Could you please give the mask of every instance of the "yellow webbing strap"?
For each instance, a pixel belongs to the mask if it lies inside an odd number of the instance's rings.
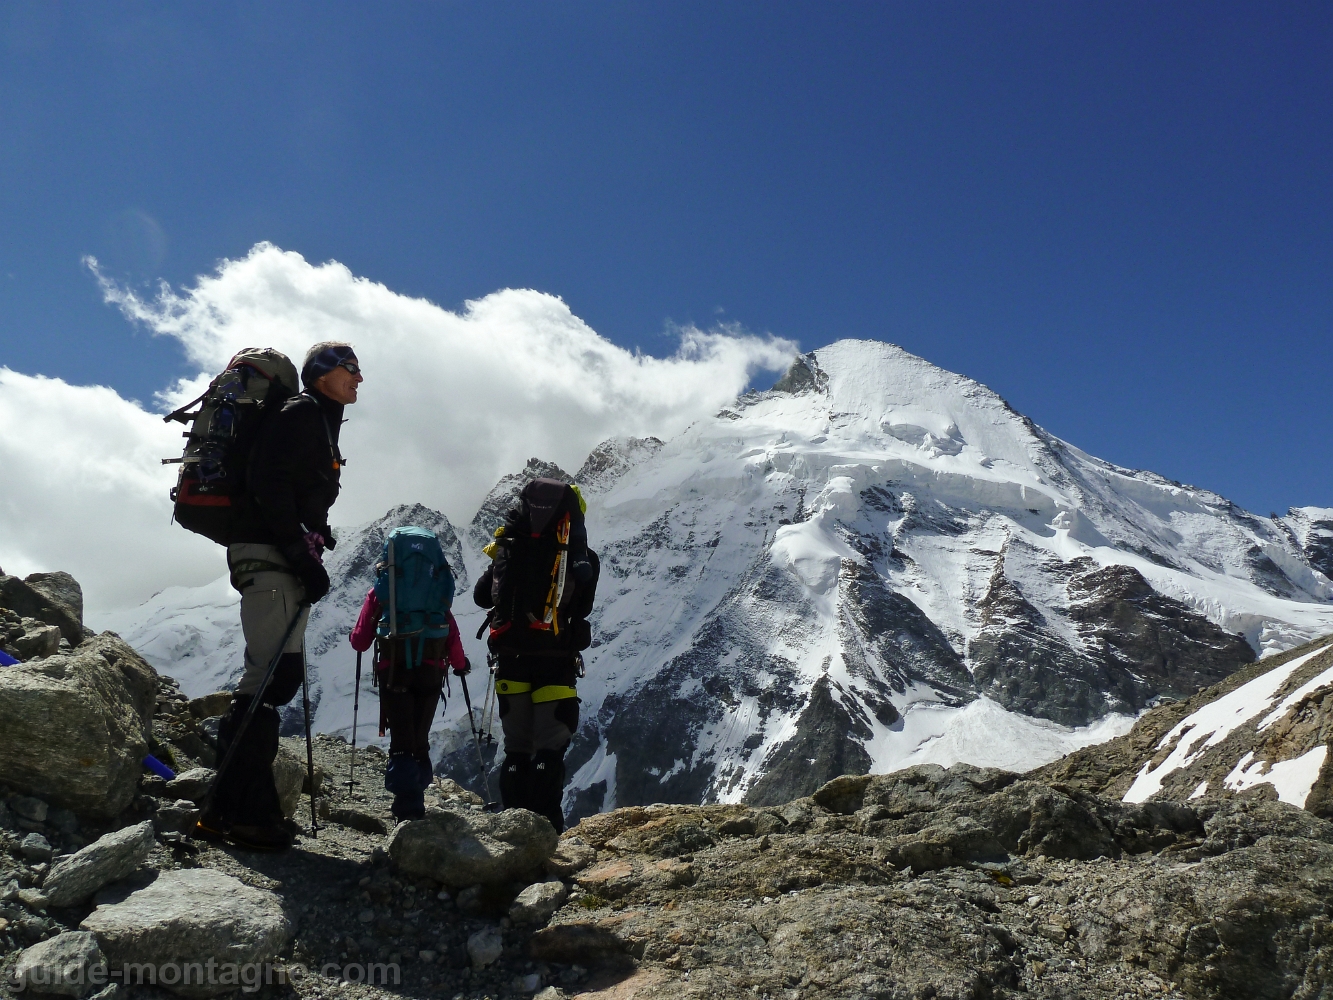
[[[515,694],[526,693],[532,690],[532,685],[528,682],[522,682],[507,680],[498,680],[494,683],[497,694]]]
[[[532,694],[532,702],[536,704],[577,697],[576,689],[572,686],[558,685],[546,685],[535,690]]]
[[[549,624],[554,635],[559,635],[558,607],[562,597],[564,578],[563,568],[568,556],[567,548],[570,529],[570,515],[566,512],[557,526],[556,537],[558,544],[557,554],[552,570],[551,581],[543,613],[543,624]]]

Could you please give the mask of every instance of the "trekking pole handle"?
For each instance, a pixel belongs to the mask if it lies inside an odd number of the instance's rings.
[[[469,719],[469,724],[475,736],[476,730],[469,690],[465,676],[460,675],[460,679],[466,708]]]

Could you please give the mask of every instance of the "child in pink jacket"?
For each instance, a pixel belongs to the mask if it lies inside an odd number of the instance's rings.
[[[460,676],[470,671],[454,617],[448,613],[448,637],[425,640],[424,648],[415,647],[421,640],[413,640],[415,655],[406,656],[401,646],[408,640],[395,639],[400,648],[395,656],[388,639],[379,639],[375,667],[380,693],[380,735],[390,734],[389,760],[385,776],[385,788],[395,795],[392,812],[399,821],[424,817],[424,790],[430,785],[433,775],[428,736],[441,697],[445,670],[450,668]],[[349,640],[355,650],[366,651],[375,641],[381,607],[372,587],[366,597]]]

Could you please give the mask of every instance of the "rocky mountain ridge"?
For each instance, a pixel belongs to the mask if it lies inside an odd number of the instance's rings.
[[[1333,642],[1333,635],[1262,660],[1185,700],[1150,710],[1127,735],[1071,754],[1034,772],[1043,778],[1095,794],[1136,802],[1156,800],[1191,801],[1216,793],[1260,789],[1262,794],[1303,808],[1317,816],[1333,820],[1333,764],[1327,757],[1333,737]]]

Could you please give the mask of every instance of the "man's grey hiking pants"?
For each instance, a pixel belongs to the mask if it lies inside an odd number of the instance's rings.
[[[305,595],[305,589],[298,577],[289,569],[289,563],[276,546],[257,543],[236,543],[228,547],[228,561],[233,585],[241,594],[241,622],[245,643],[244,672],[236,688],[238,694],[254,695]],[[276,705],[286,704],[296,694],[288,675],[292,669],[285,662],[280,664],[264,702]],[[300,657],[310,608],[300,611],[300,619],[283,649],[287,657]],[[299,662],[291,662],[297,671],[301,669]],[[298,673],[295,679],[298,689],[301,679]],[[279,697],[290,688],[286,697]]]
[[[210,820],[265,827],[281,823],[283,816],[271,768],[278,749],[280,718],[275,706],[286,705],[301,689],[304,674],[303,641],[310,608],[302,608],[271,680],[262,694],[258,688],[305,596],[305,590],[276,546],[256,543],[236,543],[227,548],[232,583],[241,593],[240,617],[245,643],[244,668],[230,711],[219,727],[219,765],[229,749],[251,700],[258,695],[262,701],[243,736],[226,774],[221,777],[213,795]]]

